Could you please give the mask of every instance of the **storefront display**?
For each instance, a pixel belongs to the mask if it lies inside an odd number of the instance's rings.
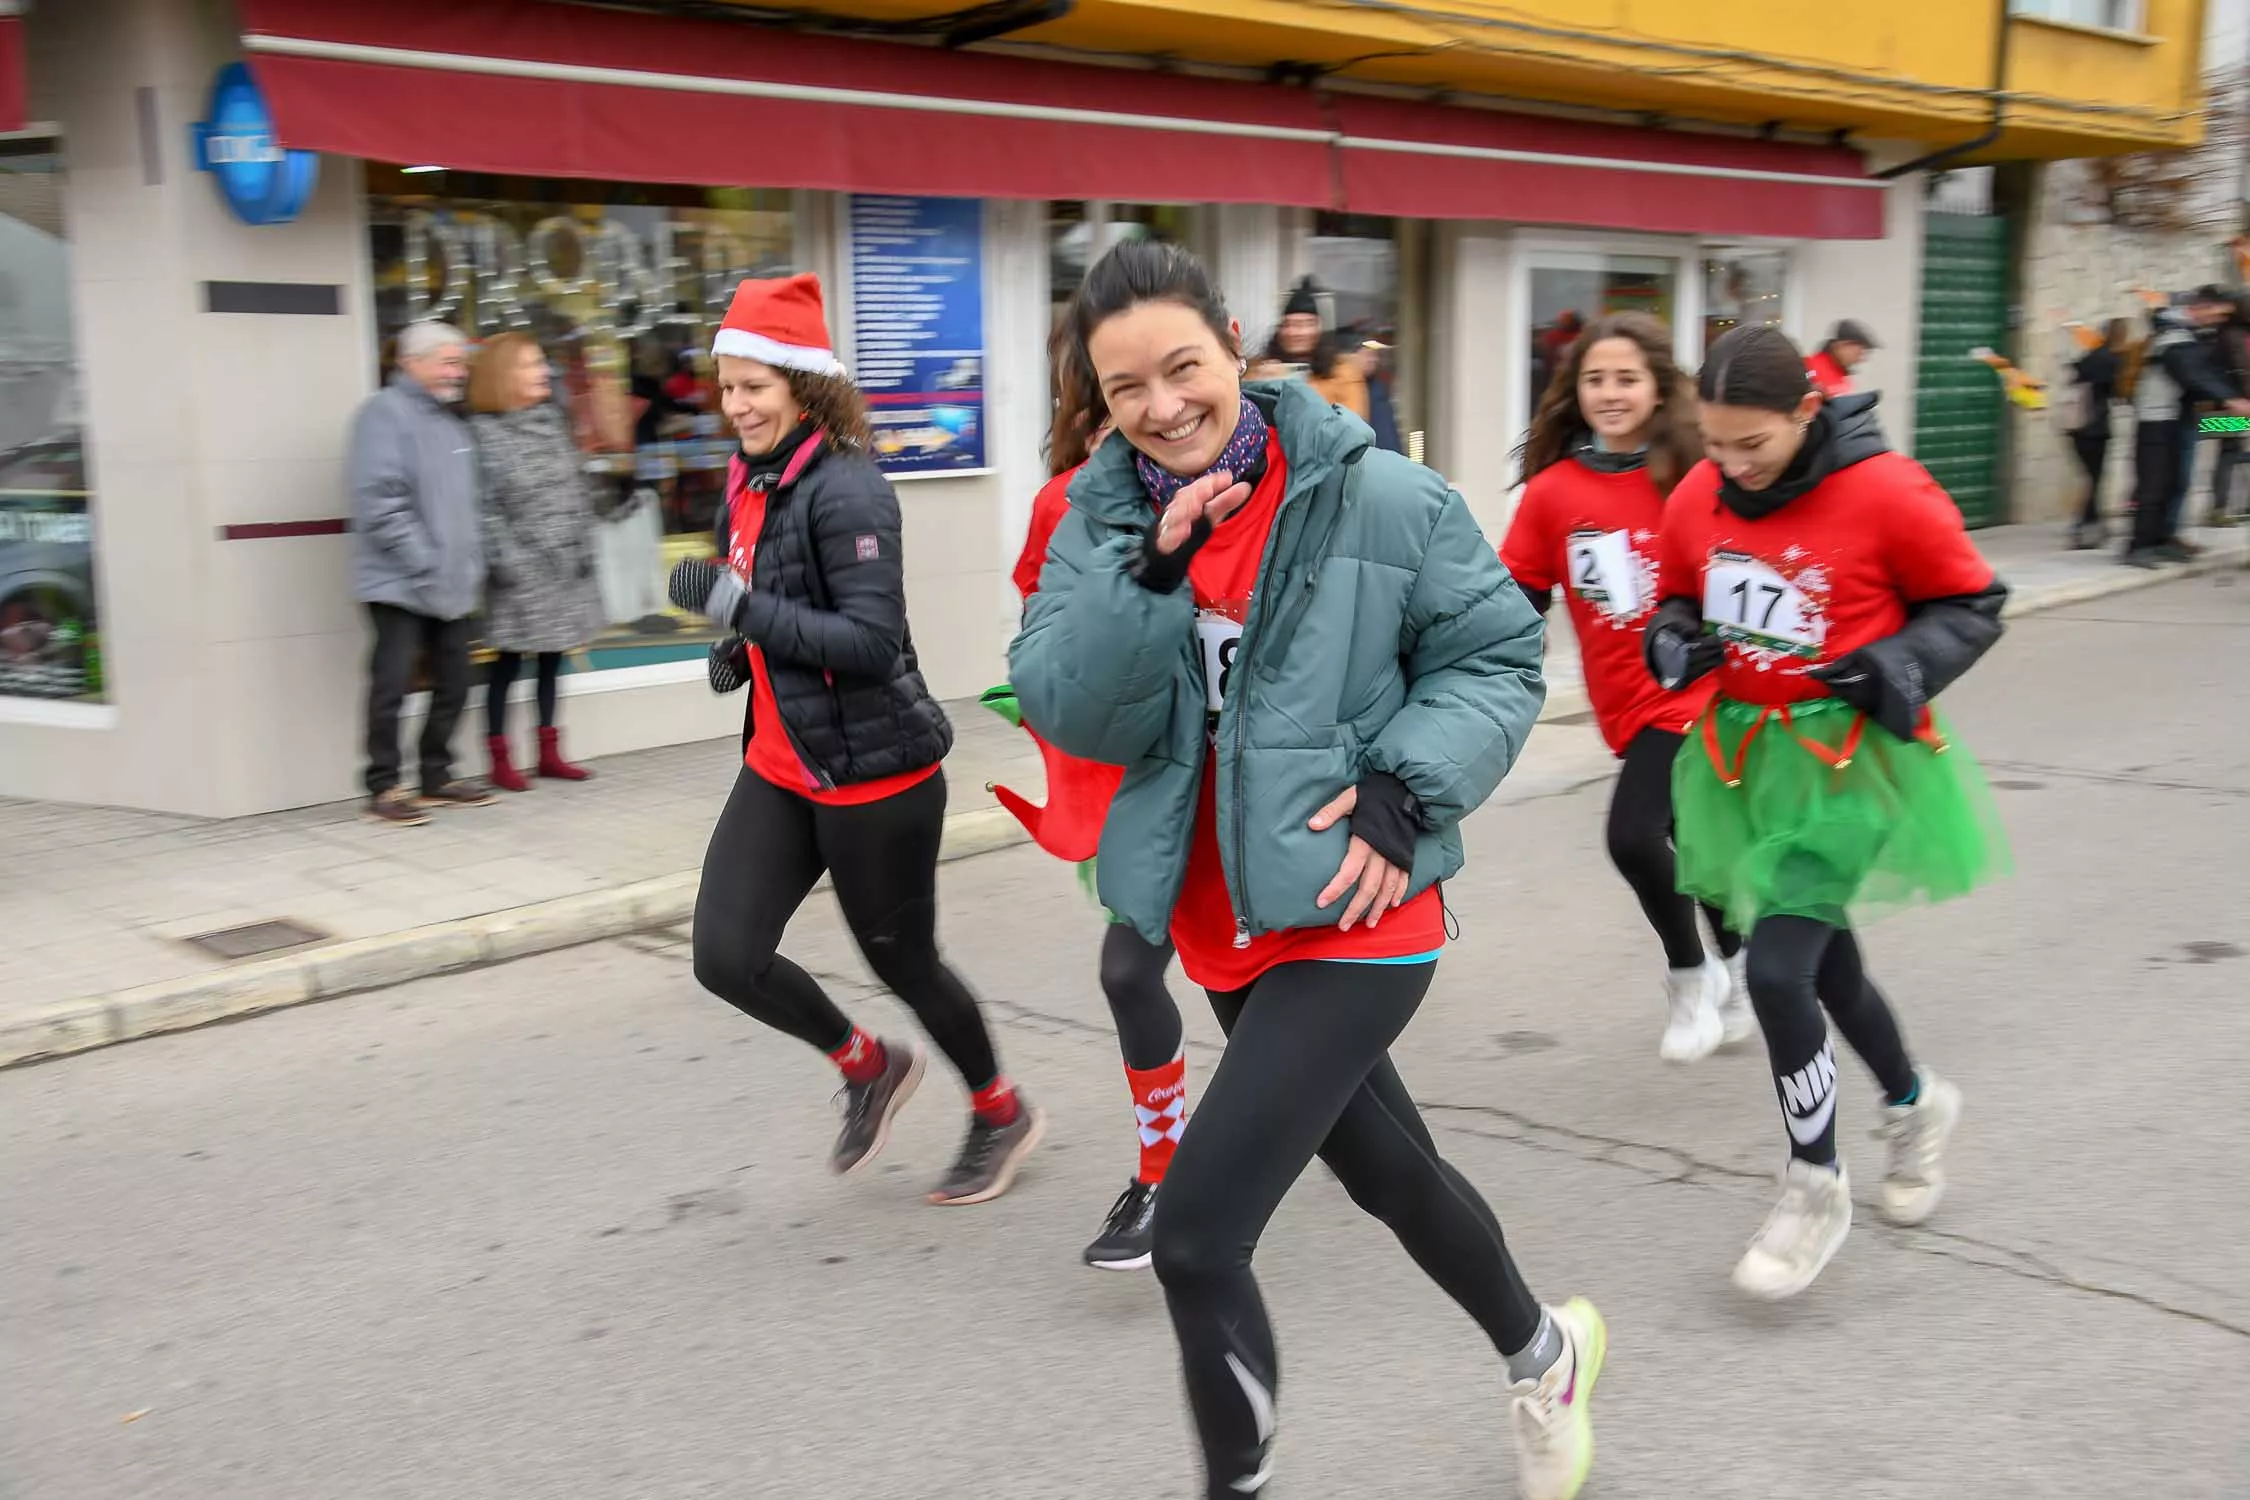
[[[893,478],[987,472],[984,361],[982,204],[978,200],[857,195],[850,202],[853,375],[867,399],[876,461]]]
[[[0,142],[0,695],[86,701],[104,698],[93,545],[92,492],[86,460],[63,202],[65,182],[59,158],[49,142]]]
[[[1789,258],[1785,249],[1744,249],[1728,247],[1706,250],[1703,262],[1704,275],[1702,353],[1719,337],[1741,324],[1782,326],[1786,320],[1784,298]]]
[[[1630,311],[1650,314],[1669,324],[1674,321],[1681,263],[1668,257],[1587,252],[1542,252],[1530,269],[1530,388],[1534,401],[1546,390],[1568,350],[1588,322],[1605,315]]]
[[[600,514],[596,572],[610,625],[574,666],[601,668],[697,658],[712,634],[706,622],[670,607],[663,584],[674,560],[707,547],[734,445],[718,410],[707,350],[735,285],[746,276],[784,275],[794,268],[794,222],[788,193],[523,181],[371,165],[369,214],[378,321],[386,362],[395,334],[409,322],[438,318],[476,337],[513,329],[537,337],[554,367],[557,399],[566,403]]]

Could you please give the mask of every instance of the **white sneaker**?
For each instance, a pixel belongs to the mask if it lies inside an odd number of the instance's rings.
[[[1919,1095],[1912,1103],[1901,1106],[1882,1105],[1882,1121],[1871,1133],[1888,1143],[1888,1159],[1882,1192],[1882,1213],[1889,1222],[1902,1226],[1920,1225],[1933,1214],[1943,1196],[1946,1184],[1942,1159],[1944,1149],[1959,1120],[1963,1099],[1959,1088],[1925,1069],[1919,1073]]]
[[[1670,1063],[1689,1063],[1708,1057],[1720,1044],[1725,1033],[1718,1006],[1727,994],[1728,974],[1723,964],[1708,960],[1697,968],[1668,970],[1666,984],[1669,1020],[1660,1045],[1660,1058]]]
[[[1729,989],[1719,1008],[1722,1025],[1723,1046],[1733,1047],[1752,1041],[1759,1036],[1760,1028],[1750,996],[1746,975],[1748,951],[1746,943],[1733,957],[1725,961],[1729,980]]]
[[[1584,1298],[1574,1298],[1562,1307],[1547,1310],[1563,1340],[1564,1352],[1541,1378],[1514,1383],[1512,1421],[1518,1447],[1521,1493],[1525,1500],[1575,1500],[1587,1478],[1594,1458],[1589,1402],[1606,1356],[1607,1328],[1597,1309]]]
[[[1845,1242],[1853,1214],[1847,1173],[1840,1164],[1832,1171],[1792,1158],[1782,1174],[1783,1196],[1733,1271],[1733,1283],[1744,1293],[1767,1300],[1781,1300],[1799,1294],[1813,1282]]]

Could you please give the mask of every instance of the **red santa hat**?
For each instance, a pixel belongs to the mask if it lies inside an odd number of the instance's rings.
[[[800,274],[781,278],[750,278],[740,284],[713,342],[713,355],[750,358],[773,367],[821,375],[842,375],[846,369],[836,357],[826,323],[821,283],[816,275]]]

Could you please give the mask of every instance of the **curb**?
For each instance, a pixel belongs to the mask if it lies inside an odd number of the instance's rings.
[[[370,938],[347,941],[54,1006],[0,1024],[0,1068],[40,1062],[134,1040],[393,986],[687,922],[693,914],[700,874],[688,872]],[[2076,582],[2014,597],[2004,614],[2010,620],[2245,564],[2240,550],[2215,551],[2188,564]],[[1025,830],[1006,810],[992,806],[947,816],[939,860],[949,863],[1030,842]],[[1553,688],[1539,717],[1542,722],[1583,714],[1591,706],[1581,682]]]

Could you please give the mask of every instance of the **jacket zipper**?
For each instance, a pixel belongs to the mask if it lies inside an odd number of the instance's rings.
[[[836,785],[832,777],[814,764],[782,711],[777,690],[775,696],[775,718],[780,722],[793,754],[815,788],[833,791]],[[765,496],[769,519],[773,501],[780,493],[769,476],[761,475],[746,479],[746,487]],[[832,709],[841,724],[841,705],[835,689],[833,674],[824,668],[823,673]],[[762,526],[758,550],[763,551]]]
[[[1244,754],[1246,747],[1247,698],[1255,664],[1253,650],[1246,644],[1234,679],[1244,684],[1234,704],[1236,711],[1233,816],[1230,830],[1236,857],[1232,870],[1222,865],[1236,917],[1233,947],[1238,950],[1248,948],[1252,941],[1246,879],[1237,873],[1246,867],[1246,839],[1243,803],[1245,792]],[[1260,622],[1265,609],[1275,557],[1280,553],[1281,531],[1291,499],[1285,491],[1275,516],[1274,535],[1261,565],[1244,628],[1245,643],[1253,640],[1251,627]]]

